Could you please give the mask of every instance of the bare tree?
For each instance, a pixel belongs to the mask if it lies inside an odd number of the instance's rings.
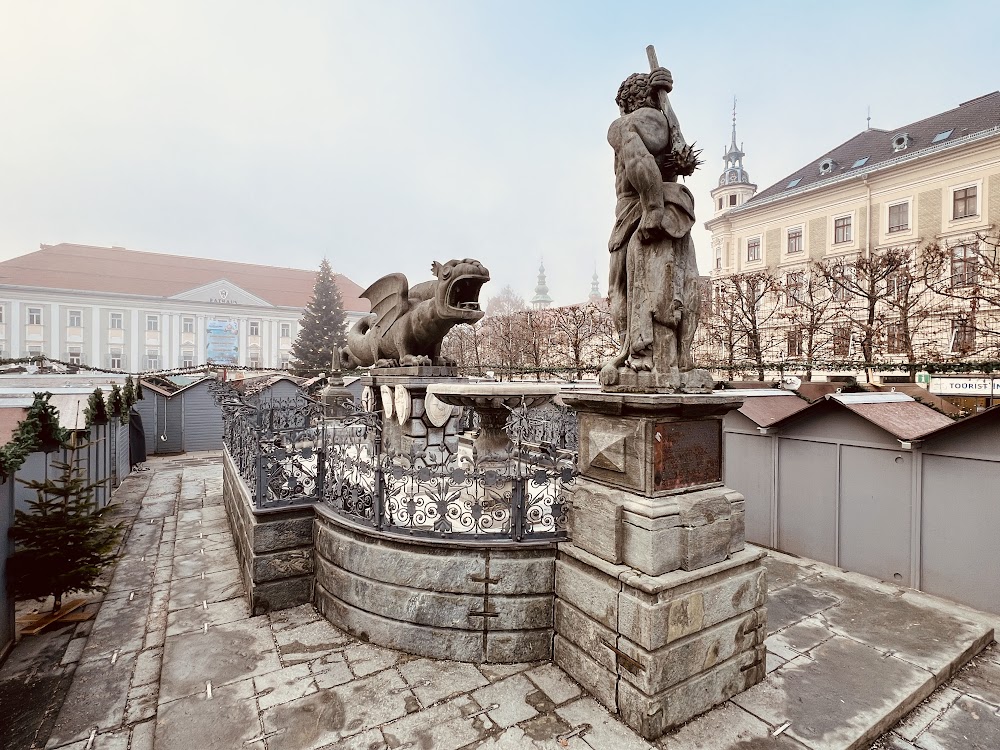
[[[960,356],[979,354],[1000,355],[1000,254],[1000,234],[980,233],[973,237],[950,243],[932,243],[922,249],[919,260],[919,272],[922,280],[931,291],[947,301],[940,314],[948,340],[947,353]]]
[[[814,264],[814,269],[824,280],[835,303],[838,318],[859,332],[860,346],[869,380],[876,352],[885,337],[885,318],[883,314],[884,303],[889,295],[887,291],[887,281],[908,266],[911,254],[909,250],[900,248],[892,248],[847,258],[825,259]]]
[[[715,284],[713,305],[715,313],[712,327],[717,333],[716,340],[722,345],[731,379],[736,369],[736,362],[742,358],[749,361],[759,380],[764,381],[767,357],[775,350],[777,342],[776,330],[779,308],[777,303],[780,285],[776,277],[768,270],[735,275],[719,279]],[[744,356],[740,357],[738,353],[741,348]]]
[[[554,335],[554,354],[560,363],[567,363],[575,369],[574,379],[581,379],[583,370],[588,367],[599,367],[605,357],[613,354],[614,350],[600,345],[607,336],[611,321],[610,313],[594,302],[581,305],[560,307],[551,309],[551,328]]]
[[[780,317],[788,323],[786,353],[787,357],[801,357],[804,361],[804,380],[811,381],[814,363],[830,342],[832,335],[831,324],[835,316],[836,307],[833,303],[833,296],[821,273],[812,266],[787,272],[779,288],[784,302]]]
[[[510,379],[513,372],[523,367],[525,350],[527,341],[522,321],[518,320],[518,314],[525,311],[525,301],[508,285],[487,302],[486,315],[481,322],[482,347],[483,357],[489,365],[500,371],[496,374],[501,380],[505,376]]]

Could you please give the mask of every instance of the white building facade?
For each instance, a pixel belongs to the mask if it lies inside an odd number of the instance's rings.
[[[201,273],[220,273],[219,278],[165,296],[81,288],[55,288],[48,284],[0,284],[0,358],[43,356],[72,364],[132,372],[140,372],[200,366],[208,363],[266,369],[288,367],[301,315],[311,295],[313,272],[294,271],[299,292],[286,284],[281,288],[280,301],[299,296],[300,305],[277,304],[265,298],[267,288],[247,289],[223,276],[225,262],[209,261],[216,269],[199,268]],[[344,300],[349,327],[364,314],[359,304],[357,297]],[[289,269],[269,269],[260,265],[251,276],[265,286],[272,270],[287,278]],[[3,267],[20,259],[0,263],[0,278],[17,278],[18,272],[6,273]],[[201,260],[169,256],[177,266]],[[354,282],[338,283],[342,292],[349,291]],[[246,264],[232,264],[246,278]],[[40,276],[22,268],[22,277]],[[85,275],[79,287],[87,287]]]

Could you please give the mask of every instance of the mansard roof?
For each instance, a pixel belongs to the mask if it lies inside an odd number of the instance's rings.
[[[829,151],[757,194],[740,207],[748,209],[783,194],[793,195],[825,182],[832,182],[851,174],[859,175],[900,161],[936,153],[966,139],[984,136],[994,132],[1000,133],[1000,90],[963,103],[955,108],[891,130],[868,129]],[[906,142],[902,149],[893,144],[897,140]],[[827,162],[831,163],[827,171],[820,168]]]

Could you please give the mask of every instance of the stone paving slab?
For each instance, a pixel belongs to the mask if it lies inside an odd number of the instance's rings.
[[[731,750],[850,748],[889,726],[951,676],[989,637],[989,622],[969,610],[813,562],[776,554],[767,560],[771,594],[768,603],[769,674],[765,682],[652,744],[635,735],[553,664],[474,665],[420,658],[362,642],[334,628],[309,605],[250,618],[235,564],[235,552],[221,500],[221,463],[217,455],[153,461],[149,471],[129,478],[116,496],[112,513],[137,519],[96,621],[76,626],[77,638],[64,638],[33,655],[77,675],[48,739],[48,748],[83,749],[97,727],[91,750],[188,750],[206,748],[268,750],[377,750],[403,748],[438,750],[652,750]],[[1000,661],[989,651],[881,740],[884,748],[926,749],[996,747]],[[24,664],[15,653],[7,664]]]

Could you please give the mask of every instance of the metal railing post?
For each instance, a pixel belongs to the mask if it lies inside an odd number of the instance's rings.
[[[512,488],[512,505],[511,509],[512,519],[512,536],[514,541],[518,542],[522,541],[524,530],[524,517],[525,479],[518,470],[518,475],[514,478]]]

